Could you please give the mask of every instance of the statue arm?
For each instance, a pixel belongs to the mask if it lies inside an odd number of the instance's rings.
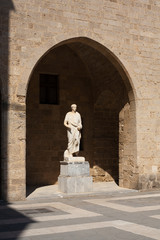
[[[78,130],[81,130],[82,128],[82,123],[80,113],[79,115],[79,119]]]
[[[70,125],[68,123],[68,117],[67,114],[64,120],[64,126],[70,129]]]
[[[64,126],[68,128],[70,128],[70,126],[67,121],[64,121]]]

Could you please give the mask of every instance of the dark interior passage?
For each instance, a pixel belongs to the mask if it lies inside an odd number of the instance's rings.
[[[1,94],[0,92],[0,199],[2,199],[2,119],[1,121],[2,115],[2,109],[1,111],[2,107]]]
[[[27,147],[26,151],[27,165],[27,183],[33,185],[39,185],[52,184],[56,183],[59,173],[59,161],[63,161],[63,153],[67,146],[66,130],[63,124],[65,114],[70,110],[70,105],[74,103],[78,104],[78,109],[83,119],[83,127],[82,150],[79,155],[84,156],[91,166],[91,171],[94,181],[119,181],[119,114],[127,103],[129,105],[128,93],[121,77],[114,65],[100,52],[89,46],[79,42],[75,42],[62,45],[50,51],[39,61],[32,74],[28,88],[27,101]],[[52,80],[51,93],[47,90],[42,90],[49,95],[57,91],[57,102],[53,103],[41,102],[40,99],[41,91],[40,78],[41,74],[50,76],[51,79],[57,78],[57,84],[52,83],[56,80]],[[129,124],[130,118],[123,123]],[[124,141],[121,138],[121,147]]]
[[[59,161],[63,161],[63,153],[67,146],[66,130],[63,123],[66,112],[70,111],[70,105],[75,102],[78,106],[78,110],[82,116],[86,115],[84,122],[85,128],[83,131],[83,142],[85,146],[84,150],[86,158],[90,158],[90,154],[92,154],[91,139],[91,131],[86,131],[91,124],[92,105],[91,102],[92,100],[89,81],[90,80],[86,71],[84,65],[77,55],[67,46],[63,46],[51,52],[43,58],[36,68],[33,74],[28,88],[27,105],[27,183],[32,184],[52,184],[56,182],[59,174]],[[39,99],[40,92],[39,81],[39,76],[44,73],[46,74],[58,76],[58,104],[40,104]]]

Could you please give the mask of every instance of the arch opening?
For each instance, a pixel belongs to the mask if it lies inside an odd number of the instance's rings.
[[[75,102],[78,106],[78,110],[81,114],[83,121],[82,141],[80,155],[84,156],[90,164],[91,170],[91,174],[95,182],[104,181],[114,181],[123,187],[136,188],[136,177],[135,173],[136,161],[135,108],[134,96],[130,82],[126,74],[118,62],[110,55],[106,49],[106,53],[103,47],[88,42],[75,39],[76,40],[69,40],[59,44],[49,51],[39,60],[32,73],[28,87],[26,105],[27,105],[26,124],[26,163],[27,184],[32,185],[45,185],[57,183],[57,179],[59,174],[59,162],[63,160],[63,153],[67,145],[66,130],[63,126],[64,115],[70,110],[70,105]],[[57,89],[57,100],[54,102],[48,89],[42,93],[41,79],[42,75],[52,79],[51,82],[56,78],[57,84],[55,88]],[[41,94],[47,96],[49,102],[44,102],[40,98]],[[49,80],[42,80],[45,82]]]

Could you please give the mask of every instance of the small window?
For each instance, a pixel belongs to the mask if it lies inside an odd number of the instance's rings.
[[[57,75],[45,74],[40,74],[40,104],[53,104],[57,105],[59,104],[58,87],[58,77]]]

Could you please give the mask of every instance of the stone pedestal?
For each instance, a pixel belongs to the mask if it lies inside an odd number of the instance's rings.
[[[67,162],[85,162],[85,158],[83,157],[64,157],[64,161]]]
[[[72,157],[72,161],[64,161],[60,162],[60,175],[58,178],[58,183],[59,191],[63,192],[64,193],[76,193],[91,192],[93,187],[92,182],[92,178],[89,174],[89,163],[86,161],[82,161],[82,159],[78,161],[78,158],[81,158],[79,157]]]

